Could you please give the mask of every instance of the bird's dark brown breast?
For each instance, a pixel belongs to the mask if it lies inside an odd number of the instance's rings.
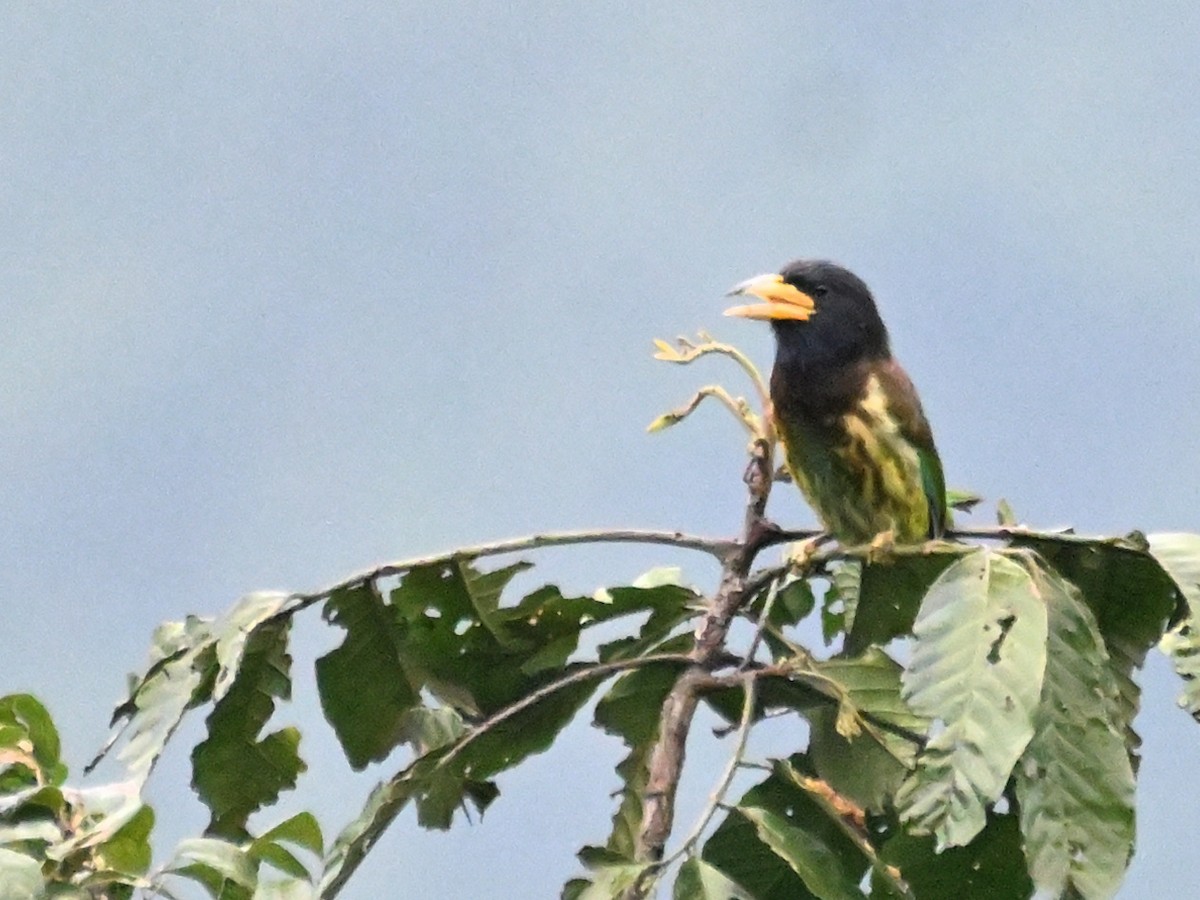
[[[776,363],[771,376],[771,395],[776,415],[791,421],[804,423],[821,428],[833,429],[844,415],[854,409],[864,392],[871,373],[871,365],[866,359],[847,365],[826,367]]]

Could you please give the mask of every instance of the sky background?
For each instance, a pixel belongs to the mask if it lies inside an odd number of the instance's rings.
[[[0,30],[0,336],[0,593],[7,641],[0,657],[0,691],[33,690],[52,708],[76,771],[103,740],[109,713],[160,620],[221,611],[252,588],[313,589],[367,564],[535,530],[634,525],[730,535],[740,523],[744,437],[714,406],[666,434],[645,435],[646,422],[708,380],[738,381],[731,366],[669,367],[651,360],[651,340],[707,328],[770,364],[769,329],[721,317],[727,286],[798,256],[831,256],[870,283],[934,426],[950,484],[1008,499],[1024,522],[1099,532],[1198,530],[1200,129],[1200,4],[869,4],[289,3],[7,5]],[[406,815],[372,853],[346,897],[551,897],[578,868],[573,851],[606,836],[620,743],[579,726],[555,750],[500,778],[503,794],[480,825],[426,835]],[[1179,684],[1156,655],[1145,678],[1138,851],[1122,898],[1200,895],[1194,836],[1200,828],[1200,731],[1174,704]],[[311,772],[292,808],[316,808],[331,837],[394,765],[351,777],[313,703],[311,661],[334,637],[312,627],[297,634],[297,704],[281,716],[302,725]],[[583,592],[681,558],[651,547],[547,553],[537,576]],[[181,745],[160,768],[152,796],[170,840],[203,827]],[[694,752],[678,827],[687,829],[729,748],[702,742]],[[813,524],[794,492],[777,491],[771,514],[790,526]],[[687,575],[708,586],[712,569],[687,558]]]

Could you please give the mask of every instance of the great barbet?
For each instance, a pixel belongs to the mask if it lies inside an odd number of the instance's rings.
[[[888,334],[867,284],[845,268],[824,260],[797,260],[777,273],[759,276],[738,284],[730,293],[757,301],[728,309],[726,315],[769,321],[776,337],[776,357],[770,383],[773,422],[784,449],[787,469],[828,532],[844,544],[862,544],[885,537],[900,543],[913,543],[941,536],[946,528],[947,512],[943,472],[930,427],[913,384],[891,353]]]

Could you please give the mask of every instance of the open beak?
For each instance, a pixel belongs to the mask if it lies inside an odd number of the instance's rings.
[[[786,320],[807,321],[814,312],[815,302],[810,295],[785,282],[780,274],[766,274],[749,279],[737,285],[728,292],[729,296],[752,296],[766,302],[731,307],[725,311],[725,315],[761,320]]]

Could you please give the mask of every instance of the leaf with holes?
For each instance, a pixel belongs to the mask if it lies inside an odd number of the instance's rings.
[[[1124,732],[1128,751],[1136,768],[1140,738],[1131,726],[1140,704],[1140,687],[1133,675],[1144,663],[1147,652],[1161,637],[1176,606],[1178,589],[1152,556],[1146,552],[1144,541],[1103,539],[1087,540],[1072,536],[1022,537],[1013,543],[1034,548],[1045,561],[1082,592],[1082,597],[1094,614],[1108,651],[1108,666],[1118,690],[1112,697],[1112,719]]]
[[[1134,778],[1122,731],[1113,721],[1111,713],[1117,689],[1111,679],[1108,656],[1095,619],[1076,588],[1052,572],[1033,567],[1032,575],[1049,611],[1049,644],[1042,694],[1035,719],[1036,731],[1016,770],[1016,793],[1029,870],[1037,889],[1055,897],[1068,892],[1086,898],[1107,898],[1116,895],[1132,853],[1134,836]]]
[[[393,614],[372,584],[361,584],[333,592],[327,600],[323,614],[326,620],[345,629],[346,634],[341,645],[318,659],[316,663],[317,685],[323,712],[335,731],[348,760],[353,768],[362,770],[368,763],[384,759],[399,740],[398,729],[403,716],[419,699],[402,662],[400,638]]]
[[[259,739],[259,735],[274,712],[276,700],[290,699],[290,657],[287,652],[290,619],[259,625],[239,646],[237,669],[207,719],[208,736],[192,750],[193,786],[211,813],[207,834],[239,840],[247,837],[246,824],[250,814],[276,801],[283,790],[295,788],[297,776],[307,768],[298,755],[299,731],[293,727],[283,728]]]
[[[916,714],[944,724],[924,748],[917,770],[907,779],[895,799],[903,820],[920,833],[934,832],[940,847],[965,845],[985,826],[987,806],[999,798],[1013,767],[1033,735],[1033,717],[1038,704],[1046,661],[1047,612],[1028,570],[1000,552],[980,548],[952,563],[930,587],[913,628],[915,639],[911,663],[902,678],[904,700]]]
[[[984,829],[965,846],[949,848],[938,853],[933,837],[898,833],[888,839],[880,851],[881,860],[896,871],[919,900],[1028,900],[1035,891],[1026,869],[1019,826],[1016,814],[998,815],[992,814]],[[894,882],[884,878],[877,869],[872,875],[872,900],[891,900],[905,896],[894,888]]]
[[[399,626],[399,651],[410,677],[465,715],[486,715],[502,708],[550,679],[575,651],[582,631],[596,624],[636,613],[651,613],[638,636],[619,639],[601,647],[600,655],[605,661],[640,654],[693,614],[691,607],[699,596],[694,590],[672,583],[612,588],[593,597],[565,597],[555,586],[540,587],[512,606],[497,606],[479,601],[479,576],[465,565],[424,567],[410,571],[389,598]],[[513,566],[499,571],[504,577],[490,580],[489,596],[494,596],[499,584],[523,569]],[[479,612],[487,609],[487,623]]]

